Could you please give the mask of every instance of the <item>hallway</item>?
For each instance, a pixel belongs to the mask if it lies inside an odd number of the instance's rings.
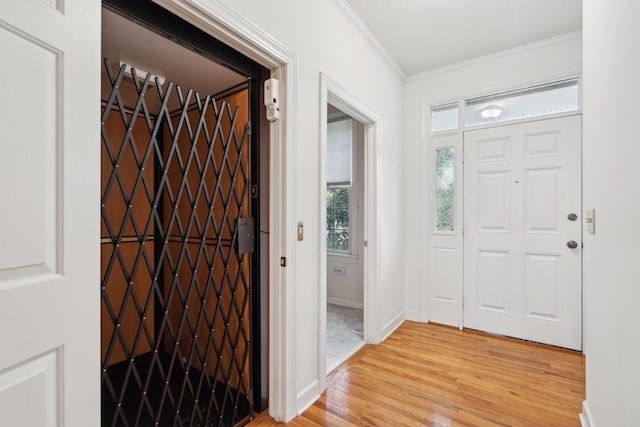
[[[578,352],[471,331],[463,331],[434,324],[424,324],[407,321],[385,341],[378,346],[367,345],[329,376],[327,390],[310,408],[287,425],[294,426],[338,425],[343,426],[382,425],[488,426],[509,425],[550,426],[579,426],[578,414],[585,396],[585,376],[584,357]],[[264,412],[251,422],[249,426],[268,426],[279,425]]]

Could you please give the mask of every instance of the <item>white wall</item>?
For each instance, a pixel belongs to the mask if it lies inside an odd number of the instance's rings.
[[[640,3],[627,0],[585,0],[583,8],[584,24],[584,141],[583,146],[584,208],[596,208],[596,234],[584,233],[584,333],[586,360],[587,398],[586,407],[591,409],[591,427],[640,425],[639,401],[640,371],[640,271],[638,264],[640,257],[640,228],[637,221],[640,216],[640,199],[638,187],[640,180],[640,142],[637,125],[640,114],[640,87],[635,83],[640,73],[640,52],[637,47],[640,36]]]
[[[405,207],[404,212],[405,232],[405,302],[408,318],[425,321],[431,318],[427,296],[429,278],[434,267],[428,263],[433,240],[432,231],[433,218],[432,211],[431,186],[432,162],[430,144],[427,131],[429,105],[452,101],[475,95],[479,95],[580,74],[582,69],[582,39],[580,33],[574,33],[437,70],[427,73],[410,77],[405,87]],[[439,313],[438,321],[454,324],[459,320],[456,313]],[[452,246],[461,244],[461,235],[452,236]],[[458,148],[461,148],[461,135],[458,134]],[[457,250],[459,258],[462,252]],[[457,265],[461,266],[461,257]]]
[[[378,241],[371,244],[380,247],[380,274],[376,291],[376,299],[385,303],[374,307],[381,328],[403,313],[404,301],[402,270],[403,234],[403,137],[402,102],[403,80],[345,17],[334,1],[262,0],[222,0],[226,5],[280,42],[297,56],[297,92],[296,179],[296,199],[295,203],[296,221],[305,221],[305,238],[296,246],[296,281],[288,285],[295,287],[297,302],[297,365],[298,409],[311,402],[320,393],[318,364],[319,286],[319,254],[318,229],[320,190],[319,173],[320,97],[319,80],[322,72],[362,101],[366,106],[380,117],[378,124],[378,154],[381,209],[379,220],[383,226]]]
[[[357,189],[356,204],[357,213],[355,218],[356,224],[356,234],[352,244],[355,249],[355,258],[329,254],[327,256],[327,302],[358,308],[363,308],[364,298],[364,277],[363,240],[362,235],[364,227],[364,124],[355,121],[356,142],[355,151],[356,165],[355,184]]]

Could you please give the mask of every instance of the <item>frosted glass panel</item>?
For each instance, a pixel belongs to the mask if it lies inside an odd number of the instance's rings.
[[[450,232],[454,231],[455,209],[455,196],[454,192],[455,186],[454,178],[455,174],[455,153],[453,148],[435,149],[435,231],[445,231]]]
[[[434,132],[446,130],[457,129],[458,127],[458,105],[457,103],[451,104],[433,107],[431,109],[431,131]]]
[[[474,126],[553,114],[579,110],[579,88],[577,78],[528,88],[520,90],[471,99],[465,101],[465,126]]]

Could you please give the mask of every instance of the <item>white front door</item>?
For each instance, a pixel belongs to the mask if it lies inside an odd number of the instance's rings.
[[[95,0],[19,0],[0,2],[0,95],[0,264],[0,426],[57,427],[86,427],[100,425],[100,277],[99,264],[100,186],[100,103],[100,2]]]
[[[571,116],[464,132],[464,327],[580,350],[582,346],[581,313],[581,116]]]

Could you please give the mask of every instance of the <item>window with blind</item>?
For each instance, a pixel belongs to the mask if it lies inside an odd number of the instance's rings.
[[[340,253],[347,254],[351,253],[352,221],[353,202],[355,198],[355,188],[353,180],[354,160],[354,124],[351,118],[346,117],[329,122],[327,126],[327,146],[326,169],[327,191],[326,190],[327,215],[327,251],[333,253]]]

